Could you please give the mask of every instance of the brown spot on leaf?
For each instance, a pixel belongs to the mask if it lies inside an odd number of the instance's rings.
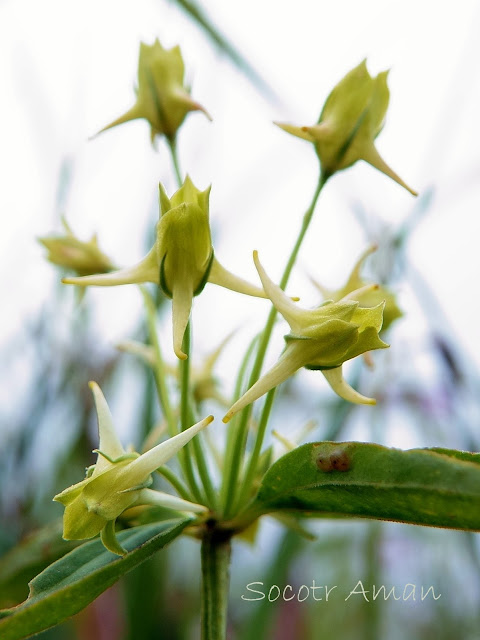
[[[316,459],[316,464],[319,470],[326,473],[336,471],[344,472],[349,470],[351,465],[351,459],[345,450],[338,449],[328,453],[320,454]]]

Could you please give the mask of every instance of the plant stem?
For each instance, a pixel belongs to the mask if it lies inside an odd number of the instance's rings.
[[[227,623],[227,613],[229,586],[229,569],[231,553],[231,545],[230,538],[217,531],[213,531],[206,534],[202,541],[201,555],[202,573],[202,640],[225,640]]]
[[[193,501],[193,496],[169,467],[163,465],[157,469],[157,472],[166,479],[177,492],[181,498],[189,501]]]
[[[160,404],[167,422],[169,435],[172,437],[178,433],[176,422],[171,406],[166,381],[166,375],[165,368],[156,329],[156,310],[151,296],[145,287],[141,286],[140,289],[143,296],[147,315],[148,330],[151,344],[155,353],[155,362],[154,375]]]
[[[182,349],[187,356],[185,360],[180,361],[180,390],[181,394],[180,405],[181,432],[191,427],[190,420],[189,395],[190,377],[190,323],[188,323],[184,336],[182,345]],[[191,454],[193,443],[189,442],[180,452],[180,458],[188,484],[197,498],[197,501],[204,503],[204,498],[201,497],[201,492],[196,479],[193,467]]]
[[[176,145],[176,139],[175,138],[171,139],[168,139],[168,143],[171,155],[172,161],[173,166],[178,186],[179,188],[183,184],[182,175],[180,168],[179,162]]]
[[[224,509],[227,517],[231,515],[235,504],[235,495],[238,487],[241,463],[244,456],[248,430],[248,424],[252,408],[250,404],[241,412],[235,435],[235,442],[230,472],[226,479],[226,487],[224,492]],[[318,198],[329,176],[321,173],[311,202],[304,215],[300,231],[290,255],[279,285],[283,289],[285,289],[313,215]],[[272,306],[261,338],[249,381],[250,388],[259,378],[277,314],[277,310]],[[258,431],[254,449],[255,455],[252,455],[249,466],[251,470],[248,473],[249,477],[253,477],[256,468],[271,407],[272,402],[267,402],[268,412],[265,417],[263,430]],[[242,495],[248,489],[244,486],[242,490]]]
[[[189,321],[186,329],[182,345],[182,349],[188,358],[180,362],[181,380],[181,427],[183,431],[190,427],[195,421],[190,402],[190,363],[191,341],[191,326]],[[206,499],[206,504],[214,510],[216,509],[217,501],[216,493],[211,480],[205,455],[200,438],[202,434],[198,434],[186,448],[186,457],[188,457],[188,447],[192,445],[198,470],[205,491]],[[189,459],[187,464],[191,467],[191,459]],[[193,475],[193,466],[192,468],[192,477]]]

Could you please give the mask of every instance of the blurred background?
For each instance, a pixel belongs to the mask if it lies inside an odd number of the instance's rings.
[[[83,298],[60,282],[61,273],[46,261],[38,237],[61,232],[62,214],[81,240],[97,233],[100,246],[117,264],[132,265],[150,249],[158,210],[158,181],[172,194],[176,187],[167,147],[161,139],[154,150],[145,121],[135,121],[88,140],[133,104],[139,43],[159,39],[166,48],[180,43],[193,96],[213,115],[211,124],[199,113],[190,114],[178,136],[179,163],[201,190],[211,184],[211,220],[217,257],[226,267],[252,281],[257,279],[251,255],[256,248],[270,277],[278,279],[316,184],[318,166],[312,146],[281,131],[271,121],[313,125],[330,90],[345,73],[366,57],[372,75],[389,67],[391,96],[385,129],[376,142],[381,155],[420,194],[417,199],[363,162],[334,177],[324,190],[289,288],[308,308],[322,299],[311,278],[332,289],[342,286],[361,252],[373,241],[380,246],[363,273],[395,290],[404,315],[389,331],[390,349],[376,354],[373,372],[357,361],[346,369],[351,383],[363,393],[377,397],[377,408],[350,406],[335,397],[319,373],[302,371],[284,387],[271,426],[291,438],[310,420],[315,422],[307,440],[364,440],[402,448],[442,446],[475,451],[480,449],[480,336],[478,330],[480,167],[480,77],[478,73],[480,8],[475,0],[455,2],[378,0],[223,2],[219,0],[56,1],[4,0],[0,2],[0,213],[3,223],[0,239],[0,491],[0,606],[10,606],[27,597],[26,582],[43,567],[29,564],[29,549],[42,544],[42,538],[29,538],[23,555],[8,553],[21,538],[49,522],[60,530],[61,506],[50,501],[54,494],[80,478],[96,444],[96,423],[87,382],[95,379],[104,390],[123,440],[139,446],[158,416],[151,376],[142,363],[116,349],[117,342],[139,337],[143,303],[136,287],[89,290]],[[254,545],[236,544],[232,569],[230,634],[233,639],[318,639],[334,635],[342,639],[477,639],[480,622],[480,545],[476,534],[366,522],[310,522],[307,527],[317,538],[310,542],[266,519]],[[195,542],[182,540],[130,574],[69,623],[39,636],[48,639],[198,638],[199,553]],[[215,366],[223,394],[228,394],[247,343],[263,324],[268,307],[209,285],[194,304],[194,364],[236,329]],[[247,583],[310,585],[314,578],[318,584],[434,585],[439,601],[356,601],[256,603],[241,600]],[[280,322],[268,356],[271,363],[278,357],[286,327]],[[171,337],[167,308],[160,332],[168,359]],[[59,535],[44,555],[51,559],[65,552]],[[222,408],[212,401],[204,408],[221,418]],[[225,426],[217,423],[212,434],[221,442]]]

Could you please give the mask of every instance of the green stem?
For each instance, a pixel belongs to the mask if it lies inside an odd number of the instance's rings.
[[[140,289],[143,296],[147,315],[147,322],[150,341],[155,353],[155,360],[154,375],[160,404],[167,422],[169,435],[172,437],[178,433],[176,422],[171,406],[166,381],[166,373],[157,333],[156,324],[156,312],[155,305],[151,296],[145,287],[141,286]]]
[[[176,145],[176,138],[168,139],[168,143],[171,155],[172,162],[177,182],[179,189],[183,183],[182,174],[180,168],[177,150]]]
[[[191,341],[191,327],[189,322],[186,329],[182,345],[182,349],[187,356],[186,359],[180,362],[181,377],[181,425],[182,431],[186,430],[194,423],[195,419],[191,408],[190,397],[190,363]],[[195,458],[200,478],[204,488],[208,506],[215,510],[217,505],[217,497],[211,479],[206,460],[205,453],[200,438],[201,434],[198,434],[186,448],[186,457],[188,457],[188,448],[192,445]],[[191,458],[188,458],[188,464],[192,469],[191,473],[193,478],[193,470]]]
[[[236,427],[234,451],[230,472],[226,479],[226,487],[224,493],[224,507],[227,517],[231,515],[235,501],[235,495],[238,485],[241,464],[244,456],[248,430],[248,424],[253,406],[249,405],[241,412],[239,421]],[[289,258],[280,282],[280,288],[285,289],[313,215],[318,198],[329,176],[321,172],[311,203],[304,215],[300,231]],[[256,357],[249,380],[249,388],[259,379],[265,356],[275,322],[277,311],[272,305],[259,345]],[[252,477],[256,467],[264,436],[266,424],[271,407],[271,403],[269,403],[268,413],[266,417],[263,432],[258,431],[254,450],[257,454],[251,457],[250,465],[253,470],[250,474]],[[243,487],[242,493],[247,490]]]
[[[229,569],[231,553],[231,543],[229,538],[214,531],[206,534],[202,541],[201,555],[202,573],[202,621],[201,625],[202,631],[201,640],[225,640],[226,636],[228,595],[229,591]]]
[[[194,497],[180,480],[170,468],[164,465],[158,468],[157,472],[165,478],[171,485],[176,491],[180,497],[186,500],[190,501],[194,501]]]
[[[180,409],[181,431],[185,431],[191,426],[190,421],[189,393],[190,379],[190,323],[188,323],[184,336],[182,345],[182,349],[187,356],[185,360],[180,361],[180,390],[181,394],[180,405]],[[180,458],[188,484],[196,497],[198,502],[205,503],[203,498],[195,476],[191,454],[193,443],[189,442],[180,452]]]

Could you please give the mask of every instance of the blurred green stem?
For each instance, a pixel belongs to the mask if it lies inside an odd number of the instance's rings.
[[[171,155],[172,162],[178,187],[180,188],[183,183],[182,175],[179,162],[177,151],[176,143],[176,139],[171,139],[173,140],[168,139],[168,143]]]
[[[239,485],[240,468],[244,455],[247,437],[249,419],[251,414],[252,406],[250,405],[241,412],[239,421],[236,427],[234,451],[230,472],[224,479],[225,483],[222,489],[223,497],[223,507],[228,518],[234,510],[236,491]],[[312,218],[318,198],[329,176],[320,172],[318,183],[311,202],[304,215],[301,228],[289,258],[279,285],[283,289],[285,289]],[[250,460],[245,480],[242,484],[242,497],[248,495],[255,473],[272,404],[272,398],[267,399],[261,420],[262,428],[258,430],[253,453]],[[249,381],[249,388],[259,379],[265,356],[277,315],[277,310],[272,306],[261,338]]]

